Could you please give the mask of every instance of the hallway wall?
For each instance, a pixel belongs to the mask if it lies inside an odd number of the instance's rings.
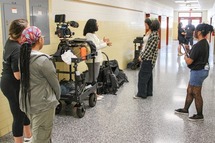
[[[120,68],[124,69],[128,62],[132,60],[134,56],[133,54],[134,46],[133,41],[135,37],[143,35],[145,30],[144,24],[145,14],[147,13],[151,13],[154,15],[162,15],[162,17],[169,17],[173,19],[173,9],[167,6],[156,3],[154,3],[149,0],[141,1],[143,0],[125,0],[121,1],[117,0],[49,0],[50,8],[49,7],[50,25],[50,45],[46,45],[41,51],[49,54],[53,54],[56,50],[59,42],[59,38],[54,34],[56,28],[56,24],[54,22],[54,18],[55,14],[66,14],[66,20],[69,21],[73,20],[79,22],[79,29],[71,28],[72,31],[75,32],[74,38],[79,38],[83,37],[83,29],[86,22],[89,18],[94,18],[98,20],[99,28],[97,34],[100,38],[107,37],[113,42],[113,46],[107,48],[102,50],[108,54],[110,59],[117,59],[119,63]],[[7,100],[0,92],[0,137],[11,131],[11,127],[12,119]],[[172,24],[174,20],[170,20],[170,34],[169,36],[172,40]],[[29,0],[26,0],[27,4],[28,19],[29,21],[29,5],[28,7]],[[3,47],[2,37],[0,33],[0,41],[1,47]],[[85,68],[85,64],[81,62],[80,68]],[[1,18],[0,19],[0,31],[2,31]],[[0,48],[0,54],[2,56],[3,48]],[[166,40],[165,39],[161,39],[162,42]],[[0,68],[2,69],[2,64],[0,64]],[[165,31],[164,27],[161,31]],[[2,63],[2,59],[0,59],[0,63]],[[163,35],[162,38],[166,38]],[[3,16],[2,13],[0,16]]]

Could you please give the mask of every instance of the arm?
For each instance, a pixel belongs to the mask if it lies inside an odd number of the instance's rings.
[[[185,61],[187,65],[191,65],[193,63],[193,59],[190,58],[185,55],[184,58]]]
[[[86,36],[87,40],[89,40],[93,42],[96,46],[96,49],[100,49],[104,48],[108,46],[107,43],[102,40],[99,40],[97,36],[94,34],[88,33]]]
[[[41,71],[44,76],[47,80],[49,84],[52,88],[56,96],[57,100],[61,99],[60,98],[61,91],[60,88],[59,82],[57,77],[56,70],[51,60],[47,58],[43,63],[41,68],[43,69]]]
[[[19,61],[18,63],[19,59],[19,56],[20,52],[19,48],[16,48],[11,55],[11,68],[13,72],[14,77],[18,80],[20,80],[20,74],[18,65]]]
[[[20,80],[20,72],[18,71],[19,72],[15,72],[13,73],[15,78],[18,80]]]

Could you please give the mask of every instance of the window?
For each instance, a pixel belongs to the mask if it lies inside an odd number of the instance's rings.
[[[190,15],[190,13],[186,12],[188,13],[184,13],[180,12],[178,17],[189,17]]]
[[[191,17],[202,17],[202,13],[191,13]]]

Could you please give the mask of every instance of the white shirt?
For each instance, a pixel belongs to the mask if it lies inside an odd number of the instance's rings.
[[[87,33],[86,35],[86,39],[89,40],[90,40],[96,45],[97,55],[95,59],[95,63],[101,62],[100,63],[103,61],[103,56],[101,52],[101,49],[107,47],[107,43],[102,40],[98,40],[100,39],[96,36],[96,34],[91,33]],[[88,63],[92,63],[93,61],[94,60],[90,59],[86,61]]]
[[[146,45],[150,34],[146,34],[143,38],[143,41],[142,52],[146,49],[145,48]]]

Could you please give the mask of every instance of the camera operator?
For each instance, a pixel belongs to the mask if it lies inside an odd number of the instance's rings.
[[[93,68],[93,60],[91,59],[87,60],[86,63],[88,67],[89,71],[89,82],[96,81],[98,77],[100,68],[100,64],[103,60],[103,56],[101,52],[101,49],[107,47],[107,46],[111,46],[112,44],[109,39],[104,37],[103,40],[100,40],[95,33],[97,30],[98,32],[98,24],[96,19],[89,19],[86,24],[84,28],[83,35],[87,37],[85,38],[88,40],[90,40],[96,45],[97,55],[95,58],[95,62],[94,69]],[[97,95],[97,96],[97,100],[100,100],[104,97],[100,95]],[[95,76],[94,77],[96,79],[93,79],[93,73],[93,71]]]

